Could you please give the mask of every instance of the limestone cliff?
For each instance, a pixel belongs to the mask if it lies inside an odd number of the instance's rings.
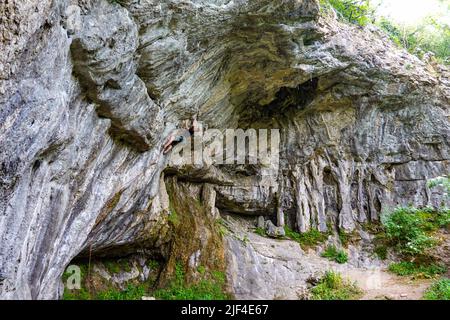
[[[224,253],[238,250],[230,240],[222,249],[214,226],[218,213],[274,217],[279,212],[284,213],[288,224],[302,233],[313,228],[325,232],[330,228],[351,232],[367,222],[376,221],[383,210],[398,205],[435,205],[444,200],[425,186],[427,179],[450,173],[449,79],[447,70],[432,67],[395,46],[375,27],[348,26],[321,12],[318,0],[117,0],[2,0],[0,4],[0,269],[0,298],[50,299],[59,298],[62,292],[61,274],[73,258],[83,256],[122,256],[141,250],[164,258],[169,274],[176,258],[193,269],[202,261],[212,267],[224,266]],[[262,178],[270,166],[169,166],[161,148],[174,127],[195,115],[207,127],[222,130],[229,128],[279,128],[281,135],[280,167],[267,178]],[[174,209],[183,223],[173,223]]]

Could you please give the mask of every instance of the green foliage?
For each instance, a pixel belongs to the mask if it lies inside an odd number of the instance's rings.
[[[81,290],[71,290],[65,289],[63,295],[62,299],[65,300],[91,300],[91,297],[90,293],[84,288],[79,289]]]
[[[439,177],[434,179],[429,180],[427,184],[429,188],[433,189],[434,188],[439,186],[443,188],[445,193],[446,198],[450,198],[450,178],[448,177]],[[450,46],[450,43],[447,45]]]
[[[347,262],[348,261],[348,257],[345,251],[337,249],[335,246],[331,245],[332,246],[328,246],[324,252],[322,253],[322,257],[329,258],[327,259],[332,260],[338,263],[343,264]]]
[[[152,270],[156,270],[160,268],[160,263],[158,261],[152,260],[151,259],[147,261],[147,266]]]
[[[131,267],[130,262],[126,259],[120,259],[116,260],[108,260],[103,262],[104,265],[108,272],[112,274],[118,273],[122,271],[123,272],[130,272],[132,268]]]
[[[425,292],[424,299],[427,300],[450,300],[450,279],[446,278],[437,281],[431,285],[429,289]]]
[[[374,11],[370,4],[370,0],[321,0],[321,6],[326,10],[330,8],[333,8],[340,18],[345,21],[350,23],[359,25],[364,26],[373,21],[373,15]]]
[[[340,230],[338,235],[342,246],[347,247],[349,243],[357,241],[360,237],[357,231],[356,230],[352,231],[354,232],[348,233],[343,230]]]
[[[309,231],[305,233],[299,233],[294,231],[287,226],[284,227],[286,236],[292,240],[299,242],[302,247],[308,247],[315,246],[327,240],[328,236],[328,234],[322,233],[319,231],[314,229]]]
[[[119,265],[116,263],[112,261],[108,261],[103,263],[108,272],[112,274],[113,274],[117,273],[121,271]]]
[[[415,278],[431,278],[439,274],[446,273],[447,269],[444,265],[434,264],[436,263],[423,264],[412,262],[408,262],[404,261],[397,263],[393,263],[389,265],[389,271],[400,276],[412,276]]]
[[[413,256],[424,254],[427,249],[436,245],[436,241],[431,235],[436,229],[448,225],[449,219],[449,210],[437,211],[431,208],[419,209],[408,207],[410,208],[398,208],[391,212],[382,214],[381,220],[384,227],[387,240],[402,254]]]
[[[175,276],[168,287],[168,288],[161,289],[154,291],[154,296],[159,299],[168,300],[225,300],[229,298],[225,291],[225,275],[220,272],[213,272],[207,275],[205,273],[205,278],[201,280],[197,283],[192,285],[186,285],[185,280],[185,275],[181,264],[176,264]]]
[[[261,236],[266,236],[266,232],[264,228],[259,227],[255,229],[255,233]]]
[[[198,272],[203,275],[204,273],[205,275],[206,270],[207,269],[203,266],[199,266],[197,269]]]
[[[347,246],[350,240],[350,235],[345,232],[341,230],[339,232],[339,237],[340,241],[343,246]]]
[[[129,282],[124,290],[119,289],[110,283],[101,280],[100,287],[100,291],[88,290],[91,280],[83,277],[82,286],[79,290],[71,290],[65,289],[63,296],[63,300],[139,300],[144,296],[148,295],[153,296],[159,299],[194,300],[222,300],[230,298],[225,290],[226,278],[223,272],[209,271],[203,266],[199,266],[197,270],[201,279],[197,282],[193,284],[187,284],[185,280],[185,274],[182,265],[178,263],[175,268],[175,273],[174,277],[167,288],[159,289],[155,291],[153,289],[155,279],[150,279],[146,282],[137,284]],[[104,262],[104,264],[109,266],[109,272],[123,271],[123,262],[119,260],[115,262],[111,261]],[[149,260],[146,264],[152,269],[159,269],[160,265],[157,261]],[[82,274],[86,273],[84,265],[79,267],[82,269]]]
[[[225,219],[224,221],[221,217],[220,219],[216,220],[216,226],[218,231],[221,236],[222,237],[230,233],[229,232],[229,231],[226,224]]]
[[[353,24],[364,26],[371,23],[377,25],[380,29],[384,31],[393,42],[409,51],[410,53],[415,54],[422,58],[424,53],[429,52],[434,53],[436,58],[439,63],[450,64],[450,28],[448,23],[442,22],[434,17],[428,17],[414,26],[407,26],[398,24],[385,17],[375,15],[376,7],[371,4],[370,0],[320,0],[321,6],[324,11],[327,12],[333,9],[341,20]],[[410,69],[414,66],[408,65],[406,67]]]
[[[356,285],[351,283],[348,281],[343,279],[341,275],[332,271],[328,271],[325,275],[319,282],[316,286],[311,289],[312,299],[315,300],[351,300],[358,299],[362,292]]]
[[[178,214],[175,209],[171,204],[170,206],[170,213],[168,217],[168,221],[174,226],[177,227],[180,223],[180,216],[179,218]]]
[[[118,289],[113,287],[107,289],[96,293],[92,293],[83,285],[78,291],[77,289],[71,290],[65,289],[63,295],[62,299],[65,300],[139,300],[146,294],[147,290],[147,284],[143,284],[137,285],[128,284],[128,286],[123,290]]]
[[[436,55],[436,59],[441,63],[449,64],[450,48],[450,27],[446,24],[441,24],[430,17],[418,25],[406,27],[407,26],[401,26],[383,17],[377,21],[377,25],[390,37],[393,42],[405,48],[411,53],[416,54],[420,57],[427,52],[432,52]]]
[[[387,258],[388,250],[387,246],[383,245],[379,245],[375,247],[374,251],[378,258],[382,260],[386,260]]]
[[[121,290],[111,289],[98,293],[94,300],[141,300],[142,297],[146,295],[146,289],[145,285],[137,285],[137,286],[129,284],[125,290]]]

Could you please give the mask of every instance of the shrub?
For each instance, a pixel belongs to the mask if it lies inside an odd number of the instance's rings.
[[[340,274],[332,271],[328,271],[323,278],[321,278],[319,282],[316,286],[311,289],[312,300],[349,300],[358,299],[362,292],[356,285],[351,283],[347,280],[344,280]]]
[[[326,8],[332,7],[341,19],[345,21],[350,23],[355,24],[362,26],[366,25],[374,20],[374,10],[371,8],[369,0],[322,0],[321,3],[322,7]]]
[[[386,260],[387,259],[388,249],[385,245],[378,245],[374,250],[375,254],[377,255],[379,259],[384,260]]]
[[[440,23],[435,19],[429,17],[417,25],[413,26],[405,26],[399,25],[391,21],[384,17],[381,17],[376,23],[391,39],[395,43],[408,50],[410,53],[415,54],[422,58],[423,54],[427,52],[433,52],[435,55],[438,62],[447,64],[449,63],[450,49],[450,29],[448,25],[444,23]]]
[[[340,19],[346,22],[362,26],[364,26],[370,23],[377,25],[380,29],[384,31],[393,42],[409,51],[410,53],[415,54],[422,58],[423,54],[427,52],[433,52],[439,63],[450,64],[450,28],[447,22],[446,24],[444,19],[440,19],[437,17],[428,17],[414,26],[409,26],[398,24],[392,21],[387,17],[380,16],[376,14],[376,7],[372,6],[369,0],[320,0],[321,7],[326,12],[332,9],[336,12]]]
[[[430,221],[429,219],[431,215],[427,212],[412,208],[398,208],[393,211],[382,215],[381,220],[385,230],[387,239],[393,244],[400,253],[413,256],[424,254],[425,250],[437,244],[434,238],[427,234],[427,231],[432,231],[429,229],[434,229],[436,221],[435,219],[438,215]]]
[[[348,261],[348,257],[346,253],[342,250],[338,250],[335,246],[328,246],[324,252],[322,253],[322,257],[329,258],[327,259],[332,260],[338,263],[343,264],[347,262]]]
[[[429,300],[450,300],[450,279],[446,278],[445,278],[435,282],[435,283],[431,285],[429,289],[425,292],[424,299]]]
[[[415,278],[431,278],[439,274],[443,274],[447,271],[446,267],[442,265],[433,263],[423,264],[412,262],[404,262],[397,263],[393,263],[389,265],[389,271],[395,274],[402,276],[412,276]]]
[[[328,236],[329,235],[325,233],[321,233],[320,231],[314,229],[304,233],[299,233],[294,231],[287,226],[284,227],[286,236],[292,240],[299,242],[302,247],[308,247],[315,246],[327,240]]]

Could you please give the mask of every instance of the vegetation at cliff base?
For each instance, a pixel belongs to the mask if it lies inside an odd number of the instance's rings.
[[[185,279],[185,274],[181,265],[177,263],[174,277],[167,288],[156,290],[153,294],[157,299],[170,300],[225,300],[230,298],[224,291],[225,284],[225,275],[221,272],[213,272],[207,276],[204,270],[203,273],[206,277],[195,284],[187,285]]]
[[[407,207],[405,208],[398,208],[390,212],[384,213],[381,218],[383,228],[383,232],[378,235],[378,239],[383,239],[384,243],[377,247],[387,246],[391,247],[399,254],[403,257],[404,261],[390,264],[389,271],[401,276],[411,276],[415,278],[430,278],[446,272],[447,270],[446,266],[436,262],[434,257],[430,256],[429,251],[439,244],[439,240],[435,235],[439,229],[448,227],[450,223],[450,211],[447,207],[439,210],[432,208],[420,208]]]
[[[322,254],[321,256],[329,259],[338,263],[343,264],[347,262],[348,261],[348,257],[345,251],[336,248],[335,246],[331,245],[332,246],[328,246]]]
[[[264,228],[258,227],[255,229],[255,233],[259,235],[264,237],[265,235],[266,237],[266,232]]]
[[[304,248],[306,248],[318,245],[326,241],[328,237],[329,233],[323,233],[315,229],[311,229],[311,230],[304,233],[301,233],[293,231],[290,227],[286,225],[284,228],[286,237],[292,240],[297,242]]]
[[[388,255],[388,250],[387,246],[383,245],[377,245],[374,250],[374,252],[378,258],[382,260],[386,260]]]
[[[389,271],[395,274],[402,276],[411,276],[415,278],[431,278],[437,275],[445,273],[448,269],[443,265],[435,263],[420,263],[405,261],[397,263],[393,263],[389,265]]]
[[[174,277],[169,281],[168,286],[154,290],[157,282],[157,274],[161,267],[160,263],[154,260],[148,260],[147,265],[153,272],[149,278],[143,282],[135,280],[131,280],[125,283],[121,288],[112,282],[105,279],[97,273],[91,270],[91,275],[88,271],[88,264],[79,264],[82,280],[80,289],[74,289],[70,290],[65,288],[63,296],[63,300],[140,300],[145,296],[155,297],[156,299],[173,300],[222,300],[230,298],[225,289],[226,279],[224,273],[216,271],[209,271],[203,266],[199,266],[197,270],[198,274],[198,280],[190,282],[186,281],[186,275],[180,262],[176,264]],[[120,259],[116,261],[108,260],[102,262],[103,265],[110,274],[116,274],[120,272],[127,272],[130,267],[124,263],[125,259]],[[64,274],[62,280],[65,285],[67,282],[68,274]]]
[[[398,253],[410,256],[415,256],[425,254],[426,250],[437,244],[437,239],[433,237],[433,233],[439,229],[448,226],[450,222],[450,209],[445,208],[438,210],[431,208],[425,208],[419,209],[411,207],[402,208],[401,207],[389,212],[382,214],[381,221],[385,231],[386,238],[390,244],[396,249]]]
[[[450,279],[448,278],[443,278],[433,283],[427,290],[424,295],[424,299],[427,300],[450,300]]]
[[[348,280],[344,279],[340,274],[332,271],[328,271],[319,281],[317,285],[313,287],[310,291],[311,292],[312,300],[356,300],[362,295],[362,291],[356,285]]]

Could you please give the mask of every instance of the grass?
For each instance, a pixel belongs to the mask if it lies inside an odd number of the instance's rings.
[[[424,297],[425,300],[450,300],[450,279],[448,278],[444,278],[437,281],[430,286],[431,287],[425,292]]]
[[[229,234],[229,231],[226,224],[225,219],[224,221],[221,217],[220,219],[216,220],[216,227],[221,237],[223,237]]]
[[[328,246],[321,256],[330,259],[328,260],[332,260],[340,264],[343,264],[347,262],[348,261],[348,257],[345,251],[337,249],[336,247],[331,245],[332,246]]]
[[[145,285],[133,285],[129,284],[125,290],[121,290],[111,289],[101,292],[96,295],[96,300],[141,300],[142,296],[146,296],[147,289]]]
[[[199,281],[198,283],[190,285],[186,285],[185,280],[185,275],[181,264],[176,264],[175,276],[167,288],[156,290],[153,294],[157,299],[168,300],[225,300],[230,297],[225,292],[225,275],[221,272],[213,272],[207,275],[204,271],[205,278]]]
[[[292,240],[297,241],[304,248],[306,248],[318,245],[326,241],[328,237],[328,234],[322,233],[319,231],[314,229],[309,231],[305,233],[299,233],[294,231],[287,226],[284,227],[286,236],[287,237]]]
[[[322,277],[317,285],[311,289],[312,300],[356,300],[361,296],[362,292],[355,284],[351,283],[347,280],[343,279],[340,274],[332,271],[327,271],[324,277]]]
[[[199,266],[197,270],[202,277],[197,283],[191,284],[187,284],[185,278],[185,274],[181,265],[177,263],[174,277],[167,288],[153,290],[153,282],[149,281],[137,284],[129,283],[123,291],[104,282],[103,290],[95,292],[88,290],[89,284],[89,279],[84,278],[81,289],[77,290],[72,290],[64,289],[63,300],[140,300],[144,296],[153,296],[158,299],[171,300],[224,300],[230,298],[225,289],[226,279],[224,273],[215,271],[209,272],[204,266]],[[157,262],[150,260],[149,264],[153,267],[160,267]]]
[[[198,272],[203,275],[204,274],[206,273],[206,268],[203,266],[199,266],[197,269]]]
[[[437,275],[445,273],[448,269],[443,265],[434,263],[422,264],[413,262],[409,262],[403,261],[404,262],[394,263],[390,264],[388,270],[393,273],[400,276],[411,276],[415,278],[432,278]]]
[[[139,285],[135,285],[129,284],[125,290],[121,290],[113,288],[108,289],[97,293],[90,293],[86,288],[82,288],[79,290],[65,290],[63,296],[63,300],[141,300],[142,296],[146,295],[147,288],[145,284]]]
[[[259,235],[264,237],[265,235],[266,237],[266,232],[264,228],[259,227],[255,229],[255,233]]]
[[[140,300],[142,296],[144,296],[149,284],[147,283],[136,285],[129,283],[125,289],[121,290],[110,285],[104,290],[96,292],[93,289],[89,290],[89,286],[92,280],[93,274],[89,279],[88,274],[88,264],[79,264],[81,280],[81,288],[71,290],[65,287],[64,290],[62,299],[65,300]],[[122,271],[129,272],[131,269],[131,264],[125,259],[120,259],[116,261],[112,260],[107,260],[103,262],[106,269],[111,273],[117,273]],[[62,275],[62,280],[65,286],[68,278],[71,275],[67,272]]]
[[[174,226],[177,227],[180,223],[180,216],[179,218],[178,214],[171,204],[169,209],[170,213],[168,217],[168,221]]]

